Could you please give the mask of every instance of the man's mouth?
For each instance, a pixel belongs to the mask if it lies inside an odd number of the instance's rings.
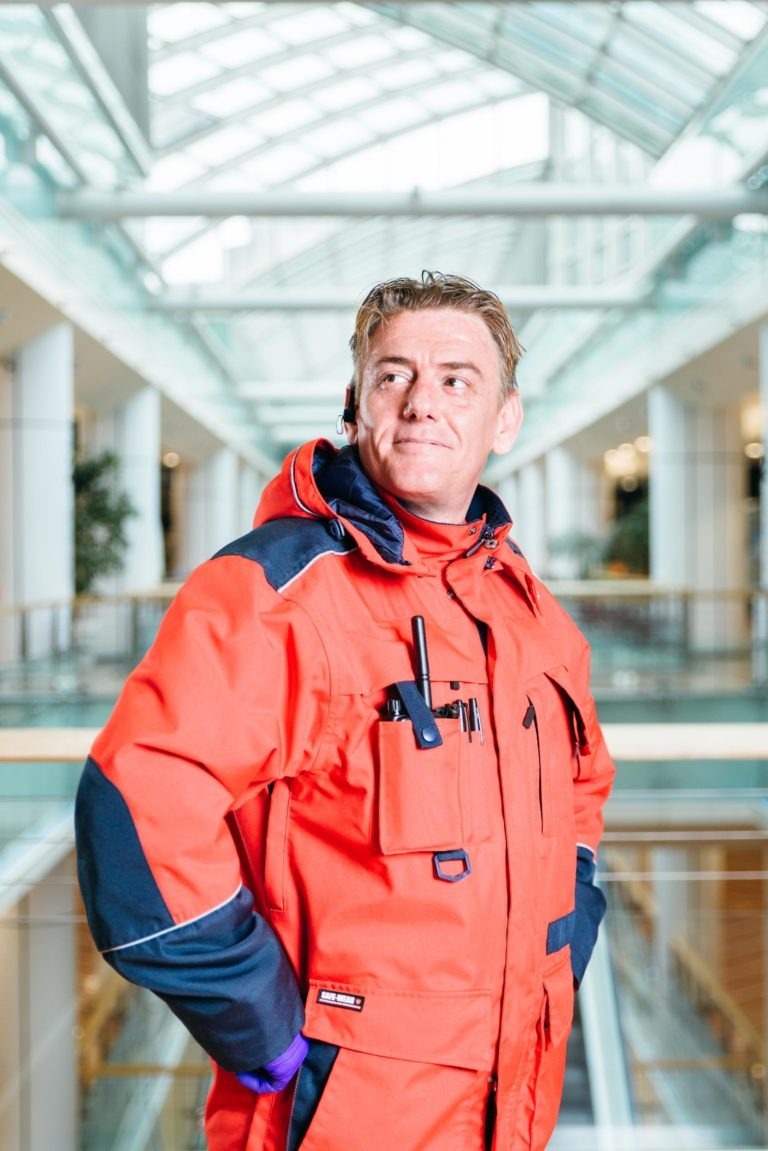
[[[415,437],[399,437],[393,442],[397,445],[403,445],[447,447],[444,443],[435,440]]]

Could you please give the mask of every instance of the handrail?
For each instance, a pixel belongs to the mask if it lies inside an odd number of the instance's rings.
[[[604,724],[602,729],[611,754],[618,760],[662,761],[671,760],[748,760],[768,758],[768,723],[653,723],[649,724],[629,723]]]
[[[151,587],[116,593],[91,594],[7,604],[0,603],[0,616],[4,615],[25,614],[33,611],[71,609],[94,604],[121,604],[132,605],[142,601],[161,601],[173,599],[182,585],[180,581],[166,581]]]
[[[603,724],[602,728],[610,753],[618,760],[649,762],[673,760],[768,760],[768,723],[715,723],[709,724],[671,723],[632,724],[631,723]],[[0,728],[0,762],[83,762],[99,732],[99,728]]]
[[[546,579],[545,584],[555,597],[565,599],[634,600],[705,599],[726,599],[745,600],[768,597],[768,586],[758,584],[724,588],[712,587],[707,588],[656,583],[648,578],[585,579],[584,580]],[[166,580],[150,587],[119,592],[91,594],[5,604],[0,602],[0,616],[26,613],[33,611],[74,608],[94,604],[134,604],[143,600],[160,601],[172,599],[182,586],[182,580]]]
[[[757,584],[738,587],[700,587],[657,583],[649,579],[633,578],[599,579],[585,580],[549,579],[544,581],[547,587],[557,599],[587,599],[666,600],[676,598],[685,600],[706,599],[723,599],[748,600],[752,598],[768,597],[768,586]]]
[[[83,762],[86,758],[99,730],[95,728],[8,728],[0,729],[0,763],[5,762]]]

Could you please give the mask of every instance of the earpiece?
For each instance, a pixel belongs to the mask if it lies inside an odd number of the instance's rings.
[[[337,420],[336,430],[339,435],[343,434],[345,423],[353,424],[356,423],[356,409],[354,393],[351,385],[346,388],[343,411],[339,416]]]

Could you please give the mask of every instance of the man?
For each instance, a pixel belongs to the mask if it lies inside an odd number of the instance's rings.
[[[152,649],[130,678],[84,772],[77,808],[80,877],[95,940],[118,971],[162,996],[214,1059],[215,1076],[205,1119],[211,1151],[518,1151],[545,1148],[556,1119],[574,999],[604,911],[603,897],[592,884],[603,806],[613,775],[587,686],[588,646],[508,538],[509,518],[497,496],[477,484],[489,453],[510,451],[523,418],[514,376],[520,349],[500,301],[462,278],[423,273],[422,280],[396,280],[374,288],[359,311],[352,343],[354,374],[343,417],[350,446],[339,453],[323,440],[295,450],[263,496],[252,531],[196,570],[169,610]]]

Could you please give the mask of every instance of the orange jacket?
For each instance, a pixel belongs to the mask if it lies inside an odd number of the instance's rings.
[[[498,1081],[496,1151],[544,1147],[556,1117],[573,1002],[573,975],[582,976],[604,907],[592,881],[602,810],[613,775],[588,688],[588,646],[507,538],[509,519],[495,495],[480,487],[471,510],[478,520],[453,531],[459,543],[448,557],[425,557],[361,471],[353,448],[339,453],[321,440],[293,453],[262,499],[255,529],[196,570],[167,613],[153,647],[129,679],[83,774],[76,811],[80,879],[95,940],[122,973],[162,995],[220,1066],[209,1106],[209,1147],[284,1148],[289,1104],[241,1089],[230,1072],[252,1070],[281,1053],[300,1026],[309,1037],[359,1055],[406,1061],[408,1067],[456,1068]],[[391,685],[414,680],[411,618],[425,617],[434,707],[476,699],[483,730],[465,731],[462,717],[437,718],[440,745],[418,746],[414,724],[383,719]],[[338,1151],[342,1144],[313,1136],[312,1151]],[[386,1132],[367,1151],[392,1151]]]

